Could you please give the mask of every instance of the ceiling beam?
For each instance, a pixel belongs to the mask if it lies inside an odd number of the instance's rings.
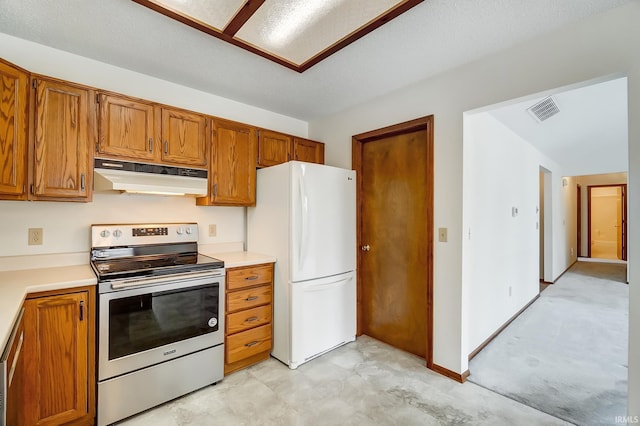
[[[233,37],[240,29],[262,5],[265,0],[246,0],[244,4],[223,30],[223,34]]]

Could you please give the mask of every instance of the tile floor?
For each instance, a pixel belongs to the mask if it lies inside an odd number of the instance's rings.
[[[426,369],[422,359],[398,350],[366,336],[362,336],[356,341],[300,366],[297,370],[291,370],[273,358],[260,364],[228,376],[217,385],[205,388],[121,422],[121,426],[216,425],[511,425],[559,425],[567,423],[471,383],[460,384]]]

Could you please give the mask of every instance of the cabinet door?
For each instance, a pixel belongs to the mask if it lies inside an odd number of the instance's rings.
[[[137,161],[153,162],[159,157],[157,148],[154,144],[153,136],[154,112],[153,104],[139,100],[108,94],[101,94],[99,110],[99,142],[98,153],[105,156],[112,156]]]
[[[92,182],[91,148],[95,145],[93,92],[89,89],[56,81],[43,79],[36,81],[34,161],[33,193],[36,199],[72,199],[90,202]]]
[[[85,291],[74,293],[29,299],[25,301],[25,396],[24,414],[27,420],[24,424],[63,424],[85,418],[92,418],[94,411],[91,401],[92,387],[95,382],[91,376],[90,360],[89,293]]]
[[[324,143],[323,143],[301,138],[294,138],[293,145],[293,156],[294,160],[315,163],[324,164]]]
[[[266,167],[276,165],[289,161],[291,157],[290,153],[291,147],[291,137],[279,133],[266,130],[259,130],[258,153],[258,167]]]
[[[28,74],[0,60],[0,199],[26,199],[27,153],[27,125],[28,103],[28,89],[29,79]]]
[[[203,167],[207,165],[206,133],[206,119],[204,115],[199,114],[187,111],[165,108],[161,108],[161,119],[162,161],[187,166],[199,166]]]
[[[256,199],[256,144],[255,131],[251,126],[220,120],[213,120],[211,168],[211,196],[212,204],[219,205],[241,205],[248,206],[255,205]]]

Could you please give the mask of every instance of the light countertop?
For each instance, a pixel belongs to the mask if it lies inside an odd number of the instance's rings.
[[[201,250],[201,253],[224,261],[225,265],[225,268],[230,268],[255,265],[259,264],[276,262],[276,258],[273,256],[249,252],[236,251],[234,252],[208,252],[205,250]]]
[[[0,355],[4,349],[21,306],[27,294],[31,293],[85,286],[94,285],[98,282],[90,265],[80,265],[8,271],[0,271]]]
[[[45,291],[93,285],[98,283],[94,273],[88,264],[79,265],[0,271],[0,356],[4,349],[21,306],[27,294]],[[223,252],[209,251],[205,249],[200,253],[223,260],[226,268],[240,267],[275,262],[276,258],[272,256],[249,252],[237,251]]]

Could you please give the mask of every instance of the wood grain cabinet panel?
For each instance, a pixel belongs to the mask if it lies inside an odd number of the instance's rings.
[[[24,405],[23,412],[25,423],[30,425],[43,424],[93,424],[95,417],[95,406],[94,331],[94,289],[70,293],[28,298],[24,305],[25,336]]]
[[[161,121],[161,135],[162,147],[161,156],[162,162],[173,163],[177,165],[187,165],[197,167],[203,167],[207,165],[206,128],[206,116],[188,111],[160,107]]]
[[[260,265],[256,266],[252,266],[230,270],[227,279],[227,289],[234,290],[271,283],[272,279],[273,269],[272,265]]]
[[[52,199],[90,201],[92,193],[92,148],[96,140],[93,115],[94,107],[93,90],[53,80],[38,79],[33,81],[35,86],[35,121],[33,194],[35,199]]]
[[[272,302],[273,280],[273,263],[241,267],[228,268],[226,278],[226,296],[227,308],[225,320],[225,374],[244,368],[269,358],[272,345]]]
[[[290,136],[272,131],[262,129],[259,131],[258,144],[258,167],[267,167],[287,162],[291,159],[291,148],[292,140]]]
[[[211,152],[209,176],[209,197],[197,199],[197,205],[223,205],[254,206],[256,201],[256,132],[254,128],[244,124],[223,120],[213,119],[211,125]]]
[[[294,137],[293,142],[293,159],[299,161],[309,162],[313,163],[324,164],[324,143],[314,141],[302,138]]]
[[[154,107],[152,103],[140,100],[112,94],[99,94],[99,134],[98,155],[111,156],[133,161],[154,162],[159,158],[159,150],[155,143],[153,134],[154,130]]]
[[[28,73],[0,59],[0,199],[26,199],[27,193],[26,189],[27,171],[27,150],[29,78]]]

